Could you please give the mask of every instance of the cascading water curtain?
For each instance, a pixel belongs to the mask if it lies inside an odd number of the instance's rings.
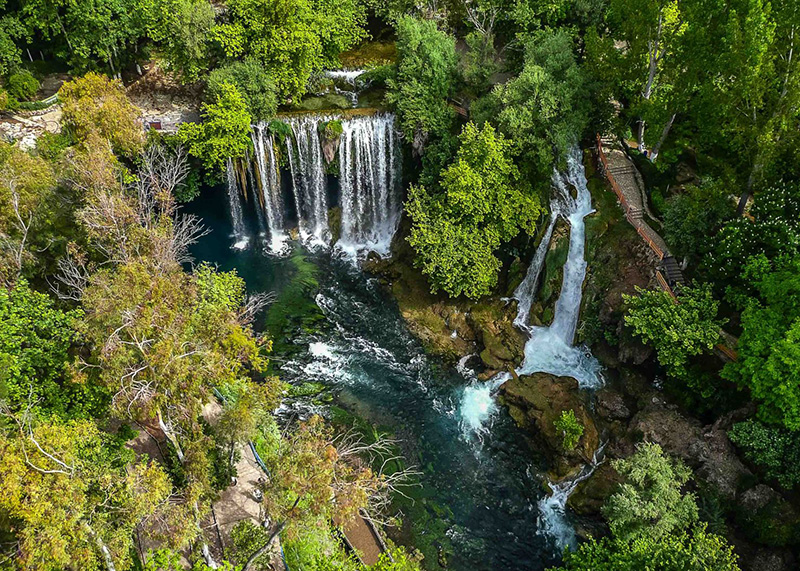
[[[399,223],[401,207],[400,184],[400,157],[398,141],[394,129],[394,114],[378,113],[372,116],[356,117],[342,122],[342,133],[339,151],[340,171],[340,199],[342,210],[342,220],[341,237],[338,245],[344,250],[353,253],[364,249],[384,254],[389,252],[391,241]]]
[[[274,149],[273,138],[267,131],[266,124],[253,125],[252,137],[255,153],[255,162],[263,208],[266,215],[270,236],[270,250],[277,252],[281,251],[284,247],[286,239],[283,199],[281,195],[279,171]]]
[[[329,208],[327,174],[320,129],[322,124],[335,119],[341,120],[342,132],[339,142],[340,202],[342,213],[341,235],[336,247],[352,255],[365,250],[376,251],[382,255],[388,253],[392,238],[398,226],[401,212],[400,171],[401,167],[399,141],[394,129],[394,114],[376,113],[371,115],[344,119],[334,116],[312,114],[283,118],[293,133],[284,140],[291,181],[292,197],[297,215],[300,240],[311,245],[330,245],[331,235],[328,218]],[[253,126],[254,164],[273,251],[280,251],[285,245],[287,225],[281,193],[279,171],[271,134],[266,123]]]
[[[228,159],[227,164],[226,173],[227,191],[229,202],[230,215],[233,229],[234,248],[239,249],[246,248],[248,241],[247,231],[244,221],[242,201],[241,195],[238,187],[235,169],[232,159]]]

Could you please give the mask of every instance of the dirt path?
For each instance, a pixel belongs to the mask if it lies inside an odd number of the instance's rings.
[[[343,533],[351,548],[355,550],[363,563],[367,565],[374,565],[378,560],[383,550],[381,545],[375,536],[368,523],[361,516],[357,516],[342,528]]]

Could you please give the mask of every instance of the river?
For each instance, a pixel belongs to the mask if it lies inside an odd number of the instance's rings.
[[[406,523],[391,535],[424,551],[427,569],[441,569],[437,561],[446,559],[448,570],[471,571],[504,569],[540,570],[557,563],[564,544],[575,542],[572,528],[564,510],[567,487],[546,498],[543,460],[537,457],[503,408],[496,405],[493,392],[501,380],[479,384],[466,367],[451,368],[425,355],[419,343],[410,335],[394,301],[376,279],[362,272],[354,262],[351,246],[332,250],[312,246],[312,251],[289,240],[278,256],[275,252],[276,239],[243,236],[247,228],[263,228],[265,218],[250,204],[233,204],[231,193],[222,188],[207,188],[185,211],[199,215],[210,231],[192,250],[196,260],[217,264],[222,271],[234,269],[243,277],[250,292],[274,291],[278,298],[257,326],[271,330],[274,339],[273,366],[282,379],[298,387],[311,382],[325,386],[328,399],[307,395],[288,397],[278,412],[286,420],[318,413],[333,419],[362,419],[402,440],[403,456],[421,471],[420,486],[406,490],[411,499],[397,502]],[[572,322],[558,329],[560,342],[556,357],[584,361],[587,357],[565,340]],[[568,263],[565,269],[565,291],[576,291],[567,280],[577,281],[578,304],[585,263],[572,272]],[[573,226],[589,212],[581,194],[572,202]],[[536,366],[536,353],[528,343],[524,371],[547,370]],[[575,260],[583,261],[583,243],[575,249]],[[542,328],[539,334],[553,333],[550,328]]]

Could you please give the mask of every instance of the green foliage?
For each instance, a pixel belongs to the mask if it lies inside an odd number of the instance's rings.
[[[554,571],[739,571],[738,558],[724,538],[706,531],[704,526],[696,526],[690,531],[667,535],[659,539],[644,537],[630,541],[617,538],[604,538],[599,541],[589,541],[580,545],[577,551],[569,551],[565,553],[563,566]]]
[[[407,139],[413,142],[414,147],[419,154],[430,136],[441,137],[451,129],[455,113],[448,104],[448,99],[452,94],[455,83],[457,59],[455,48],[455,39],[438,30],[434,21],[417,19],[410,16],[404,16],[397,21],[397,38],[398,61],[396,65],[396,76],[387,80],[388,87],[387,100],[397,108],[400,129]]]
[[[790,489],[800,482],[800,444],[795,433],[769,426],[755,420],[748,420],[734,425],[728,434],[732,442],[743,451],[745,457],[763,470],[767,478],[777,480],[785,489]]]
[[[246,60],[232,63],[214,70],[210,74],[207,87],[208,98],[213,102],[222,94],[225,84],[233,85],[244,99],[248,112],[252,118],[253,122],[267,121],[273,117],[277,110],[277,98],[275,85],[261,64],[254,60]]]
[[[30,72],[23,70],[14,73],[9,76],[6,81],[6,89],[11,97],[20,100],[28,100],[34,97],[40,88],[40,83]]]
[[[266,543],[269,538],[269,533],[264,527],[256,525],[247,519],[236,524],[231,531],[231,540],[233,544],[233,551],[231,555],[233,560],[243,565],[249,558],[254,553]],[[269,569],[269,562],[271,558],[271,553],[266,553],[254,561],[254,569],[261,570],[265,570]]]
[[[160,50],[167,64],[167,68],[177,73],[183,82],[196,81],[208,67],[210,58],[210,37],[215,18],[214,8],[208,0],[151,0],[144,4],[148,7],[147,20],[147,35],[160,45]]]
[[[555,428],[561,432],[563,437],[562,446],[565,451],[573,450],[577,445],[584,432],[584,426],[579,422],[575,416],[574,410],[570,409],[561,412],[561,417],[554,421]]]
[[[511,160],[511,144],[488,124],[481,130],[468,122],[459,138],[460,144],[454,163],[441,172],[441,192],[430,192],[423,186],[412,187],[406,208],[414,223],[408,240],[417,253],[416,262],[429,277],[433,292],[443,290],[453,298],[463,294],[474,299],[488,294],[497,283],[500,262],[493,254],[502,242],[510,240],[521,231],[532,234],[541,211],[538,199],[520,177],[517,169]]]
[[[490,88],[490,79],[500,68],[497,59],[497,55],[494,45],[494,35],[474,31],[466,35],[465,39],[468,49],[462,62],[462,67],[461,71],[463,80],[469,88],[476,96],[485,93]]]
[[[752,292],[753,280],[747,268],[752,258],[757,256],[770,262],[781,256],[793,256],[800,253],[800,184],[782,182],[770,186],[756,195],[754,204],[751,210],[752,221],[741,217],[727,223],[714,239],[716,246],[707,261],[714,277],[720,286],[729,285],[728,298],[735,304],[742,307],[746,304],[747,293]]]
[[[638,540],[657,542],[686,529],[698,520],[698,509],[693,493],[683,494],[681,490],[691,476],[691,471],[679,460],[674,460],[664,454],[659,444],[643,443],[638,445],[634,455],[626,459],[614,460],[612,465],[625,479],[618,491],[608,498],[603,511],[615,538],[623,541]]]
[[[716,318],[718,309],[718,302],[713,299],[710,286],[706,284],[696,287],[685,287],[680,289],[677,303],[667,292],[659,290],[644,290],[637,288],[638,296],[622,295],[626,305],[625,323],[647,342],[654,345],[660,362],[671,376],[680,377],[686,376],[686,366],[689,358],[711,349],[718,342],[720,328],[725,321]]]
[[[667,201],[664,210],[664,238],[675,256],[697,259],[707,254],[713,247],[708,238],[717,232],[723,223],[733,217],[734,207],[729,196],[730,192],[721,181],[709,180],[698,186],[690,186],[685,193],[672,197]]]
[[[36,154],[39,156],[52,163],[57,162],[63,155],[67,148],[71,146],[73,142],[68,132],[63,131],[60,133],[54,133],[44,132],[36,139]]]
[[[568,151],[582,136],[588,124],[589,118],[588,94],[589,88],[586,75],[578,65],[573,50],[573,40],[565,30],[540,33],[527,45],[523,70],[519,76],[496,88],[496,95],[502,107],[496,120],[503,132],[513,139],[526,161],[526,170],[543,184],[548,184],[554,163],[554,150],[557,157],[564,158]]]
[[[21,280],[11,289],[0,288],[0,397],[14,410],[24,410],[30,403],[37,412],[47,416],[54,415],[63,417],[82,416],[99,412],[99,408],[105,403],[105,395],[96,386],[71,381],[68,366],[70,360],[70,351],[78,338],[74,327],[83,314],[79,309],[65,312],[55,308],[51,298],[31,289],[25,280]]]
[[[319,124],[319,130],[323,135],[324,139],[329,140],[333,140],[337,138],[343,133],[343,129],[341,120],[331,120]]]
[[[334,67],[338,62],[338,54],[354,45],[367,35],[363,27],[365,20],[364,6],[354,0],[231,0],[227,4],[231,21],[215,27],[213,35],[227,57],[233,59],[248,57],[255,59],[265,67],[267,73],[275,82],[282,99],[299,99],[305,92],[308,81],[312,74],[326,67]]]
[[[0,491],[0,509],[13,520],[16,539],[14,558],[20,568],[63,569],[67,568],[96,569],[105,566],[99,545],[105,546],[111,559],[122,569],[130,567],[133,550],[134,528],[148,518],[167,516],[171,508],[167,499],[171,491],[167,477],[157,463],[136,462],[132,452],[98,429],[94,423],[86,420],[63,423],[30,424],[30,420],[22,416],[15,419],[13,434],[0,434],[0,473],[4,479]]]
[[[389,552],[383,553],[375,564],[369,567],[369,571],[418,571],[422,568],[417,557],[410,555],[403,547],[389,549]]]
[[[179,129],[178,136],[187,147],[189,153],[200,159],[207,171],[213,174],[218,174],[224,171],[228,160],[243,157],[251,145],[250,134],[251,119],[244,99],[235,86],[225,83],[220,86],[215,102],[203,104],[202,109],[203,120],[202,124],[190,123],[182,123]]]
[[[115,150],[124,154],[132,155],[139,151],[144,141],[143,131],[139,120],[139,111],[128,99],[121,80],[113,80],[104,75],[90,72],[83,77],[64,83],[58,93],[59,99],[62,103],[63,122],[79,142],[86,142],[91,135],[95,134],[110,142]]]
[[[749,388],[753,399],[760,403],[758,414],[763,421],[780,425],[790,430],[800,429],[800,334],[800,257],[779,259],[771,263],[763,256],[753,257],[746,271],[757,294],[743,302],[746,306],[741,315],[742,333],[737,344],[738,360],[726,365],[722,372],[724,377]]]

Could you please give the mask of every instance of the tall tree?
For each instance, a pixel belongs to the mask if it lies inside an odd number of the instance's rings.
[[[13,430],[0,436],[0,508],[13,520],[15,569],[91,569],[104,568],[110,571],[128,568],[131,563],[134,527],[164,509],[171,490],[169,479],[163,469],[153,463],[135,463],[132,452],[125,449],[112,437],[103,433],[91,421],[75,421],[64,424],[32,423],[28,416],[6,416]]]
[[[455,114],[447,102],[455,86],[457,63],[454,38],[437,29],[435,21],[404,16],[397,21],[397,42],[398,58],[396,76],[387,81],[389,88],[388,101],[397,107],[399,118],[399,125],[406,139],[410,141],[415,151],[420,154],[430,136],[441,137],[447,134],[452,127]]]
[[[467,123],[459,138],[460,144],[454,163],[441,172],[441,191],[429,190],[422,186],[412,187],[406,207],[413,222],[409,243],[418,253],[417,262],[429,277],[432,291],[443,290],[452,297],[463,294],[473,299],[488,294],[497,282],[500,261],[493,255],[501,242],[508,241],[522,231],[532,234],[541,211],[538,197],[522,179],[511,158],[511,143],[486,123],[481,131],[472,123]]]

